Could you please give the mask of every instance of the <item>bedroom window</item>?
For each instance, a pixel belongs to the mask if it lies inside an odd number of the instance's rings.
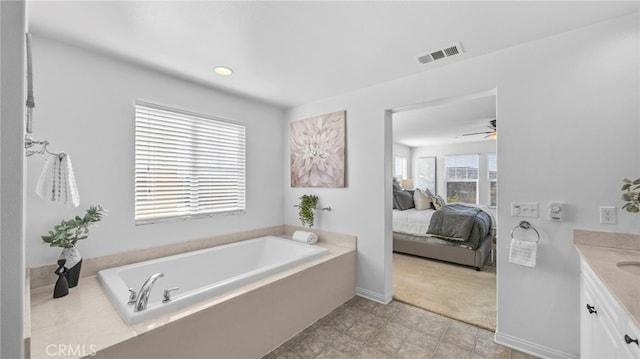
[[[220,213],[243,213],[245,208],[245,126],[234,122],[136,101],[135,124],[135,221],[136,225],[176,219],[185,219],[209,216]]]
[[[478,203],[478,188],[479,154],[470,154],[468,155],[453,155],[445,156],[445,185],[447,202]]]
[[[399,182],[400,180],[408,178],[408,167],[407,162],[408,164],[407,158],[402,157],[398,156],[394,156],[394,176]]]
[[[488,153],[488,170],[489,192],[489,204],[492,208],[497,206],[497,157],[496,153]]]

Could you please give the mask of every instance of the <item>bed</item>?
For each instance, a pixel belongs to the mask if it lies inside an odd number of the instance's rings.
[[[478,272],[482,268],[492,251],[495,228],[495,222],[490,211],[486,206],[459,204],[445,204],[440,197],[437,211],[431,203],[429,208],[423,209],[419,207],[396,206],[397,202],[394,195],[393,226],[393,251],[410,254],[474,267]]]

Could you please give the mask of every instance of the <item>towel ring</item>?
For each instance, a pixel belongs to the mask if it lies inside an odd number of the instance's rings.
[[[540,234],[537,229],[528,222],[526,221],[521,221],[518,225],[513,228],[511,232],[511,239],[514,239],[513,235],[514,235],[515,230],[520,228],[526,230],[531,229],[536,232],[537,238],[536,243],[540,243]]]

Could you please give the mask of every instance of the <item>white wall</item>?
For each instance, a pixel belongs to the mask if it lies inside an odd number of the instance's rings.
[[[347,165],[348,187],[343,189],[298,189],[285,184],[285,219],[287,224],[296,224],[297,218],[293,205],[300,193],[317,193],[324,204],[331,205],[334,211],[322,215],[321,229],[356,234],[358,238],[358,293],[380,300],[388,300],[392,294],[390,273],[392,269],[390,215],[390,155],[392,150],[389,109],[497,88],[497,106],[500,128],[498,139],[498,170],[500,186],[498,202],[498,340],[545,357],[578,357],[579,276],[578,256],[572,245],[572,229],[579,228],[609,231],[636,232],[640,230],[639,216],[619,212],[618,225],[602,225],[598,223],[598,205],[622,206],[620,188],[623,177],[637,177],[640,169],[640,153],[637,138],[639,131],[639,81],[638,14],[621,18],[518,46],[409,77],[297,107],[286,112],[289,121],[345,109],[347,113]],[[538,201],[542,209],[549,201],[564,201],[568,215],[563,223],[553,223],[541,218],[530,220],[542,233],[538,264],[533,270],[508,263],[508,233],[520,220],[509,216],[510,201]]]
[[[489,196],[488,165],[487,156],[490,153],[496,153],[496,141],[482,141],[480,142],[471,142],[447,144],[428,146],[413,148],[411,152],[411,163],[417,163],[418,159],[422,157],[436,157],[436,192],[446,198],[445,177],[445,156],[450,155],[479,154],[479,160],[478,196],[480,204],[489,205],[490,201]],[[418,175],[416,165],[412,172],[412,177],[417,184]]]
[[[37,180],[45,160],[36,156],[28,160],[27,197],[27,266],[35,266],[55,263],[60,251],[47,247],[39,237],[61,220],[83,213],[90,204],[100,203],[110,211],[108,217],[92,230],[90,237],[78,246],[84,257],[93,257],[120,252],[282,224],[283,220],[283,145],[285,141],[282,131],[283,111],[277,108],[217,91],[95,53],[44,38],[36,33],[33,40],[34,72],[34,91],[37,115],[34,125],[34,137],[47,139],[51,142],[50,150],[67,152],[72,160],[81,199],[80,207],[71,209],[44,201],[35,194]],[[138,99],[167,106],[239,121],[247,125],[247,214],[138,226],[134,225],[134,102]]]
[[[25,68],[25,1],[2,2],[0,4],[0,42],[2,51],[0,53],[0,154],[0,259],[0,358],[22,358],[25,352],[23,330],[24,330],[25,282],[24,264],[25,260],[24,247],[24,160],[23,138],[24,134]]]

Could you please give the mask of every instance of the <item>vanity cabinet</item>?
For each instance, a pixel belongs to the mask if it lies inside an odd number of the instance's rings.
[[[580,339],[580,357],[586,359],[640,359],[640,347],[638,343],[640,332],[633,321],[626,313],[595,274],[586,262],[582,259],[581,264]]]

